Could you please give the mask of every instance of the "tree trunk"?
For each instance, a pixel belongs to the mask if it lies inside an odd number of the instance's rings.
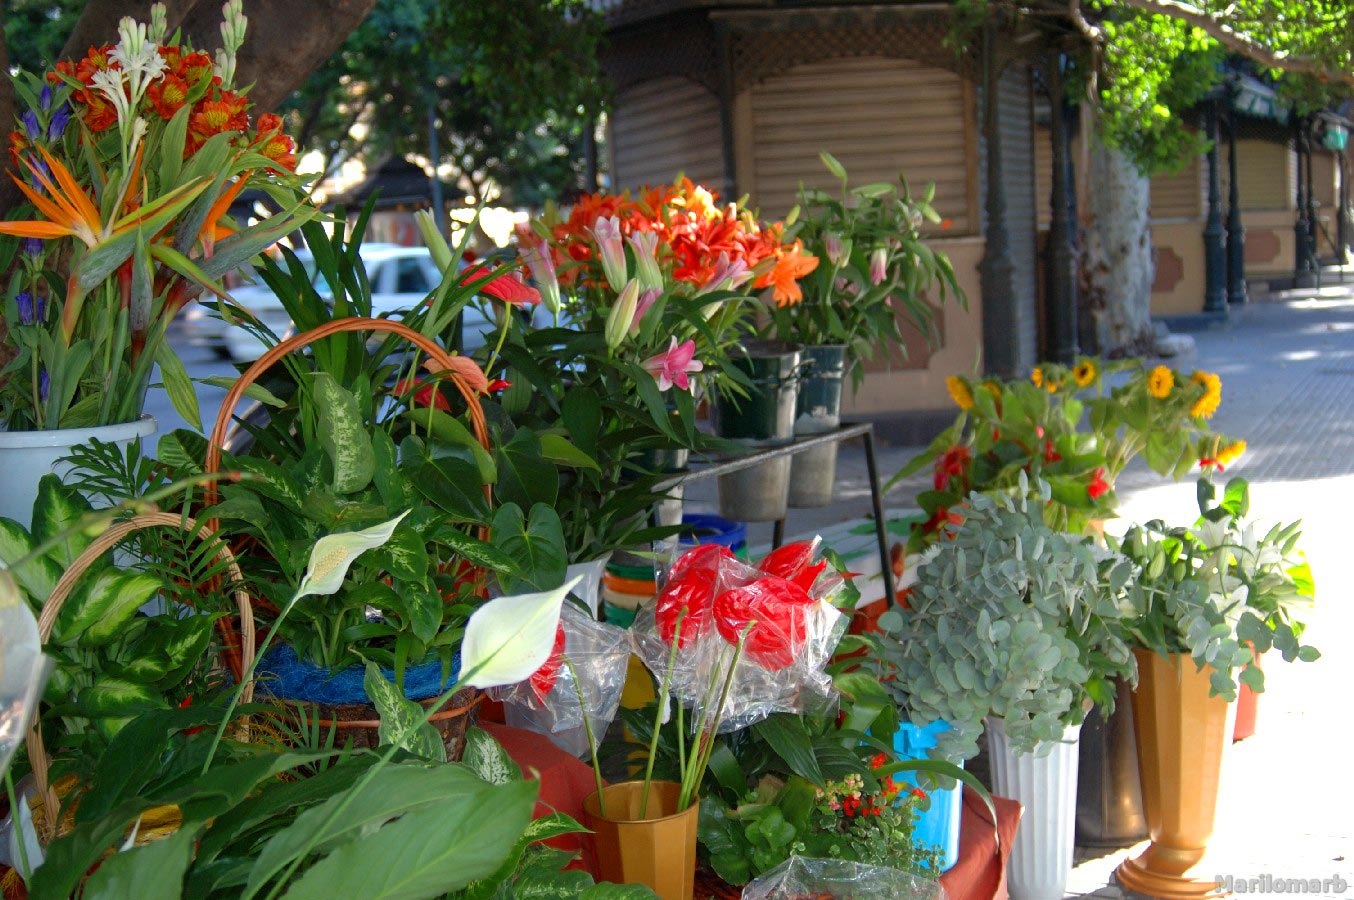
[[[1089,155],[1089,189],[1085,200],[1080,321],[1082,325],[1081,346],[1107,356],[1125,356],[1149,351],[1154,343],[1150,312],[1151,292],[1155,271],[1148,214],[1149,180],[1124,155],[1092,137]]]

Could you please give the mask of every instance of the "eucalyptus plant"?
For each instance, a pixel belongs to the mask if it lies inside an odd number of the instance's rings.
[[[1249,487],[1244,479],[1232,478],[1218,502],[1214,485],[1206,478],[1197,482],[1201,516],[1191,528],[1168,528],[1159,519],[1130,529],[1115,546],[1142,569],[1132,586],[1133,615],[1124,622],[1134,644],[1162,655],[1189,654],[1198,668],[1211,667],[1211,693],[1235,701],[1239,682],[1258,692],[1264,691],[1264,674],[1258,663],[1258,655],[1276,648],[1285,661],[1315,661],[1320,655],[1316,648],[1299,642],[1306,626],[1300,617],[1314,606],[1315,587],[1310,568],[1297,546],[1301,524],[1275,525],[1261,536],[1254,523],[1244,521],[1249,509]]]
[[[1126,591],[1135,570],[1132,563],[1085,540],[1054,531],[1043,522],[1042,509],[1051,497],[1047,483],[1025,484],[1018,496],[972,494],[962,524],[925,554],[906,609],[891,610],[880,617],[885,659],[895,665],[899,676],[888,685],[895,699],[917,726],[943,719],[953,727],[940,738],[934,755],[954,760],[974,755],[984,716],[1000,716],[1016,752],[1030,753],[1061,739],[1067,727],[1081,723],[1092,704],[1113,708],[1112,678],[1135,678],[1133,658],[1120,629]]]

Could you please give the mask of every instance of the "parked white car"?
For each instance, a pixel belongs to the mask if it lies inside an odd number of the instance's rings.
[[[360,253],[372,292],[372,314],[389,316],[411,310],[425,299],[442,279],[426,247],[409,247],[392,244],[372,243],[362,245]],[[247,309],[280,338],[291,331],[293,325],[283,305],[267,285],[261,281],[233,289],[231,295],[239,305]],[[262,354],[265,345],[244,327],[213,322],[224,327],[222,340],[230,358],[238,362],[252,361]],[[475,308],[466,307],[463,317],[463,339],[465,352],[473,351],[485,343],[485,335],[496,327]],[[314,273],[313,258],[303,249],[296,254],[308,271]],[[316,286],[324,296],[327,286],[322,283]]]

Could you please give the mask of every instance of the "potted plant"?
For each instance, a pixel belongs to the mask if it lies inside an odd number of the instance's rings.
[[[1113,554],[1098,554],[1089,540],[1054,531],[1043,522],[1042,508],[1050,498],[1049,485],[1040,481],[1017,496],[971,494],[963,521],[925,555],[905,609],[889,610],[878,621],[887,636],[885,656],[899,671],[890,689],[915,726],[942,720],[952,726],[937,737],[933,757],[956,759],[972,757],[985,718],[996,792],[1020,800],[1028,812],[1007,869],[1013,898],[1061,897],[1072,864],[1074,795],[1078,730],[1090,705],[1113,703],[1112,677],[1132,677],[1132,656],[1117,627],[1121,613],[1118,599],[1131,573],[1131,564]]]
[[[295,175],[295,147],[275,115],[261,115],[251,125],[246,95],[233,84],[234,61],[247,29],[240,3],[227,4],[219,61],[165,36],[164,8],[155,5],[149,26],[123,18],[115,45],[95,47],[79,62],[63,62],[43,76],[23,72],[14,80],[22,111],[11,141],[20,186],[35,217],[0,223],[0,263],[17,271],[4,296],[5,336],[0,391],[0,463],[7,475],[0,486],[0,515],[25,523],[40,479],[72,448],[93,438],[125,445],[155,431],[155,423],[142,415],[154,365],[177,411],[191,424],[199,421],[192,383],[164,335],[179,309],[204,290],[225,297],[217,280],[278,240],[314,211],[301,205]],[[252,226],[238,225],[228,215],[230,204],[246,189],[263,189],[282,203],[285,212]]]
[[[1210,480],[1199,480],[1200,519],[1190,528],[1168,528],[1158,520],[1129,530],[1117,547],[1141,568],[1133,587],[1132,615],[1124,622],[1133,640],[1140,680],[1132,696],[1137,726],[1138,757],[1151,845],[1139,856],[1126,860],[1115,873],[1123,886],[1151,896],[1209,897],[1216,888],[1214,873],[1197,870],[1213,829],[1221,763],[1227,740],[1228,704],[1237,698],[1238,681],[1262,692],[1265,678],[1256,661],[1258,654],[1276,648],[1286,661],[1319,659],[1318,650],[1302,643],[1302,613],[1313,605],[1314,589],[1311,573],[1296,546],[1300,537],[1297,522],[1261,533],[1245,518],[1249,510],[1248,486],[1242,478],[1231,479],[1220,502]]]
[[[904,349],[899,314],[931,344],[938,339],[934,309],[950,292],[966,304],[947,257],[926,247],[920,232],[923,221],[942,222],[930,202],[935,186],[929,185],[921,198],[913,198],[905,181],[849,186],[845,167],[826,151],[819,158],[841,187],[837,195],[801,186],[798,213],[787,233],[802,242],[807,253],[819,261],[816,267],[803,264],[804,276],[796,285],[771,292],[763,335],[802,346],[803,374],[796,406],[794,435],[830,433],[839,426],[843,378],[849,373],[853,390],[860,390],[866,363]],[[837,443],[827,443],[794,455],[789,505],[813,508],[830,504],[835,477]],[[934,286],[937,296],[925,296]]]

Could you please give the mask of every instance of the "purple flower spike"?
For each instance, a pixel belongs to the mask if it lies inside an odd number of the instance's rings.
[[[44,368],[39,371],[39,387],[40,399],[45,402],[49,393],[50,383],[50,378],[47,370]]]
[[[22,249],[25,255],[35,258],[41,256],[44,251],[44,243],[43,239],[37,238],[24,238],[21,243]]]
[[[63,104],[52,116],[49,122],[48,129],[48,134],[49,140],[55,141],[61,138],[69,123],[71,116],[71,111],[69,105]]]
[[[39,101],[40,109],[45,112],[50,109],[52,98],[52,94],[50,85],[44,85],[40,93]]]
[[[22,114],[21,118],[28,140],[33,141],[37,140],[42,132],[36,114],[31,110],[27,110]]]
[[[34,315],[35,311],[34,297],[30,292],[22,291],[17,294],[15,298],[20,322],[23,325],[32,325],[36,320]]]
[[[36,305],[36,323],[41,324],[44,322],[46,317],[45,314],[47,301],[45,297],[40,296],[37,300]]]

